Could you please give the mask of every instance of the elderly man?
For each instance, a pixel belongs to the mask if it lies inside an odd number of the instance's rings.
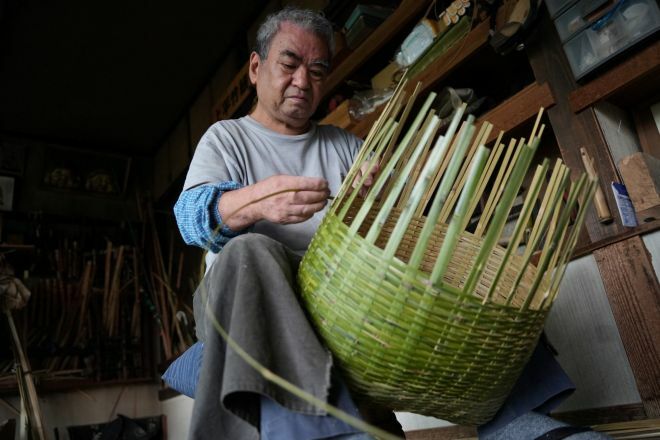
[[[333,31],[329,22],[315,12],[286,9],[267,19],[258,32],[256,50],[250,57],[249,74],[258,96],[257,105],[249,116],[218,122],[209,128],[197,148],[175,211],[180,230],[186,242],[209,249],[207,256],[207,273],[194,298],[198,337],[205,342],[202,368],[196,393],[191,432],[191,438],[251,439],[260,437],[266,438],[327,438],[356,433],[353,429],[270,383],[227,348],[207,314],[213,314],[234,339],[261,363],[276,373],[322,400],[337,404],[359,416],[341,380],[337,385],[330,355],[318,340],[298,302],[295,280],[297,266],[319,223],[329,196],[337,192],[362,142],[349,133],[331,126],[318,126],[309,120],[320,102],[323,83],[328,73],[333,45]],[[311,425],[316,432],[303,433]]]
[[[332,367],[332,357],[317,338],[298,300],[295,271],[318,225],[330,195],[336,194],[358,151],[361,141],[347,132],[331,126],[318,126],[309,120],[321,100],[323,83],[328,73],[333,45],[331,24],[315,12],[287,8],[269,17],[258,31],[256,51],[250,57],[249,76],[257,91],[258,103],[250,115],[238,119],[215,122],[203,136],[197,148],[175,211],[181,233],[186,242],[208,249],[206,274],[193,299],[198,338],[205,342],[202,368],[195,398],[190,437],[196,439],[347,439],[370,438],[266,380],[229,348],[215,327],[217,321],[241,347],[268,369],[321,400],[329,402],[358,417],[362,416],[393,432],[403,434],[391,411],[375,410],[360,414],[337,372]],[[573,386],[541,344],[514,391],[517,397],[508,401],[481,437],[494,438],[532,438],[556,426],[556,422],[526,411],[535,408],[551,409],[557,396]],[[564,436],[576,433],[569,428],[559,428]]]

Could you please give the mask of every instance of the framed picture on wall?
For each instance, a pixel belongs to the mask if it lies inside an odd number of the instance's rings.
[[[0,211],[11,211],[13,206],[13,199],[14,187],[15,179],[12,177],[0,176]]]

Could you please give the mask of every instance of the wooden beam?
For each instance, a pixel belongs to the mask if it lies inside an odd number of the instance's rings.
[[[477,120],[476,125],[479,126],[482,122],[487,121],[494,125],[492,132],[485,143],[489,143],[495,140],[501,130],[507,132],[516,128],[531,120],[537,116],[540,107],[549,108],[555,104],[555,100],[551,90],[547,83],[543,84],[533,83],[528,86],[490,111],[483,115]]]
[[[619,177],[608,150],[593,109],[589,108],[576,115],[571,110],[568,103],[568,94],[577,88],[571,69],[566,62],[562,47],[553,24],[545,13],[538,22],[538,33],[545,36],[537,42],[527,47],[527,54],[536,79],[540,83],[546,82],[551,89],[556,102],[547,112],[563,160],[572,171],[574,179],[584,170],[579,148],[584,147],[595,160],[595,167],[603,183],[608,186],[611,181],[620,181]],[[608,224],[600,223],[595,210],[592,206],[587,213],[585,223],[591,242],[596,242],[625,233],[626,229],[620,223],[618,219]],[[607,205],[615,208],[616,202],[611,191],[606,191]]]
[[[643,420],[647,418],[644,406],[641,404],[632,404],[598,408],[557,413],[553,413],[552,417],[558,420],[577,426],[587,426],[619,422],[623,422],[639,420]]]
[[[597,250],[594,254],[624,346],[626,350],[647,417],[660,417],[660,286],[651,261],[651,257],[640,236],[631,238]]]
[[[406,440],[460,440],[477,439],[477,432],[476,427],[455,425],[446,427],[427,429],[408,431],[405,434]]]
[[[660,71],[660,39],[654,43],[594,79],[585,85],[571,92],[569,98],[571,110],[576,113],[597,102],[632,87],[641,82],[654,82],[659,83],[658,78]]]
[[[433,88],[459,65],[471,57],[480,49],[486,45],[490,37],[489,36],[490,23],[486,20],[478,25],[473,29],[463,38],[450,47],[444,54],[433,62],[425,69],[415,77],[409,81],[409,88],[413,90],[418,81],[423,83],[422,93]]]

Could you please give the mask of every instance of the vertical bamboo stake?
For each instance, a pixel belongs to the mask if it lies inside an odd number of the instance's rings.
[[[467,182],[462,191],[456,207],[455,213],[450,222],[446,234],[430,277],[430,283],[438,288],[441,283],[444,275],[449,265],[450,260],[454,253],[460,237],[460,230],[464,217],[467,215],[470,202],[476,190],[490,152],[487,148],[481,145],[478,148],[469,171]]]
[[[478,224],[475,233],[476,235],[481,236],[487,227],[491,217],[501,197],[505,187],[508,183],[512,172],[525,145],[525,138],[518,140],[518,146],[514,152],[511,160],[506,167],[504,162],[500,171],[504,171],[504,174],[498,173],[498,178],[501,178],[501,181],[496,181],[492,189],[491,196],[488,200],[486,206]],[[513,139],[511,143],[515,142]]]
[[[444,173],[430,210],[411,256],[409,263],[412,267],[418,268],[421,264],[423,256],[426,251],[430,238],[435,228],[441,210],[458,173],[463,160],[464,155],[474,131],[474,117],[469,115],[465,124],[464,130],[455,141],[457,144],[456,149],[451,155],[445,173]],[[462,106],[455,114],[450,128],[456,129],[466,106]],[[445,141],[449,142],[452,140],[448,137]],[[446,158],[450,157],[446,154]]]
[[[531,146],[523,145],[520,155],[514,164],[511,165],[512,170],[510,179],[497,206],[494,213],[492,221],[484,237],[481,248],[475,260],[474,266],[467,278],[463,291],[464,294],[472,294],[474,288],[485,268],[493,249],[500,237],[510,210],[521,186],[529,165],[538,146],[538,141]],[[487,294],[484,298],[484,303],[490,298]]]

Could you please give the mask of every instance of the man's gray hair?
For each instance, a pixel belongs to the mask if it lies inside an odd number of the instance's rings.
[[[255,50],[261,59],[266,59],[273,39],[279,30],[282,22],[288,22],[314,33],[326,43],[330,55],[334,54],[334,34],[332,25],[320,12],[288,6],[278,12],[269,15],[258,30],[255,46]]]

